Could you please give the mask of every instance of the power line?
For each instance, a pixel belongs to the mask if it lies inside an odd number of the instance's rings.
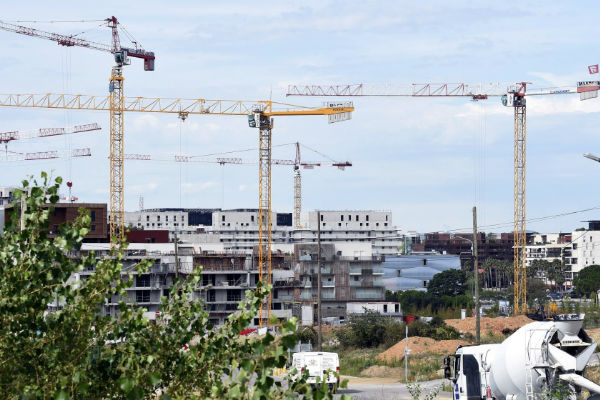
[[[600,210],[600,205],[584,209],[566,212],[555,214],[539,217],[531,218],[526,220],[527,223],[532,223],[539,222],[562,217],[572,215],[583,213],[596,210]],[[513,221],[508,222],[491,224],[478,226],[478,229],[486,229],[499,228],[513,225]],[[459,228],[457,229],[443,229],[437,231],[444,232],[453,232],[464,231],[472,228]]]

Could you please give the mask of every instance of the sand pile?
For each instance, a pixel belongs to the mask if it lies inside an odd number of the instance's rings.
[[[360,374],[362,376],[373,377],[394,378],[398,378],[402,376],[403,372],[402,368],[395,368],[384,366],[374,365],[363,370]]]
[[[502,317],[496,318],[480,317],[480,327],[482,335],[491,332],[497,335],[501,335],[504,329],[509,329],[514,331],[524,325],[534,321],[523,315],[518,316],[503,318]],[[475,317],[463,319],[449,319],[444,322],[449,326],[453,327],[459,331],[464,333],[469,332],[474,334],[475,328]]]
[[[465,345],[470,343],[462,340],[437,340],[425,337],[408,337],[408,346],[411,355],[418,354],[432,353],[433,354],[450,354],[455,352],[456,348],[460,345]],[[378,355],[376,359],[388,362],[395,360],[402,360],[404,357],[404,353],[406,345],[406,339],[404,339]]]

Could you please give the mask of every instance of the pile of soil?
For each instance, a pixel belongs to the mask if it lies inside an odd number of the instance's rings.
[[[433,354],[447,354],[454,353],[456,349],[459,345],[465,345],[470,343],[462,340],[436,340],[431,338],[414,336],[416,337],[408,337],[408,346],[411,355],[418,354],[424,354],[428,353]],[[390,362],[394,360],[402,360],[404,357],[404,353],[406,346],[406,339],[404,339],[385,351],[379,354],[376,358],[382,361]]]
[[[587,329],[585,330],[588,335],[595,341],[598,343],[600,343],[600,328],[596,328],[592,329]]]
[[[496,335],[501,335],[503,330],[508,329],[514,331],[523,326],[533,321],[524,315],[517,316],[504,318],[500,317],[496,318],[480,317],[480,326],[481,334],[487,334],[489,331]],[[463,333],[469,332],[474,334],[475,328],[475,317],[471,317],[463,320],[459,319],[451,319],[445,320],[445,323]]]
[[[403,372],[402,368],[395,368],[384,366],[374,365],[363,370],[360,374],[362,376],[371,377],[394,378],[398,378],[402,376]]]

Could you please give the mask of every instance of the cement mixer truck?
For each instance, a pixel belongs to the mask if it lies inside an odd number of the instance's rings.
[[[600,400],[600,386],[584,377],[585,368],[597,345],[582,328],[584,314],[556,315],[553,320],[532,322],[520,328],[501,343],[469,346],[459,346],[455,354],[449,356],[444,359],[444,367],[445,377],[453,381],[453,400],[532,400],[554,398],[574,400],[583,388],[592,393],[588,400]]]

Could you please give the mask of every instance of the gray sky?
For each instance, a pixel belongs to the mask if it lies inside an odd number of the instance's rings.
[[[49,2],[11,2],[0,4],[1,20],[100,20],[114,14],[145,48],[156,53],[156,72],[144,72],[138,59],[125,69],[125,94],[129,96],[259,100],[268,98],[300,105],[321,105],[322,98],[284,97],[288,83],[332,83],[495,82],[530,81],[537,87],[575,85],[577,80],[588,80],[587,65],[596,64],[598,5],[593,1],[570,2],[396,1],[304,1],[207,2],[107,1],[90,6],[76,1]],[[337,160],[351,160],[354,166],[342,172],[331,167],[303,171],[303,209],[387,209],[394,211],[394,222],[404,230],[432,231],[470,227],[472,205],[478,205],[480,225],[509,222],[496,231],[512,230],[513,110],[503,107],[497,98],[475,103],[462,99],[354,98],[356,111],[351,121],[328,125],[325,117],[276,118],[273,146],[299,141]],[[582,157],[582,152],[600,153],[598,99],[580,102],[577,96],[549,96],[528,99],[528,149],[527,216],[538,217],[598,206],[600,165]],[[256,165],[185,164],[133,161],[126,163],[126,210],[136,210],[139,196],[143,194],[145,207],[257,207],[258,170]],[[15,184],[27,175],[49,170],[74,182],[74,193],[81,201],[108,202],[108,113],[98,112],[15,109],[0,109],[3,131],[99,122],[104,129],[99,132],[9,144],[11,152],[91,147],[93,158],[0,165],[0,185]],[[3,76],[1,93],[73,93],[106,95],[112,59],[109,54],[81,48],[62,48],[51,42],[0,31],[0,72]],[[173,115],[127,114],[125,152],[167,157],[179,154],[196,155],[257,148],[258,132],[248,127],[245,117],[193,116],[182,125]],[[293,205],[293,175],[291,167],[273,167],[273,209],[291,212]],[[24,23],[50,32],[70,33],[85,31],[80,37],[109,44],[110,30],[88,23]],[[539,231],[569,231],[583,225],[582,220],[600,218],[596,211],[532,223],[527,228]],[[274,158],[294,159],[293,145],[274,147]],[[232,155],[256,161],[257,150]],[[322,160],[321,156],[304,149],[305,160]]]

